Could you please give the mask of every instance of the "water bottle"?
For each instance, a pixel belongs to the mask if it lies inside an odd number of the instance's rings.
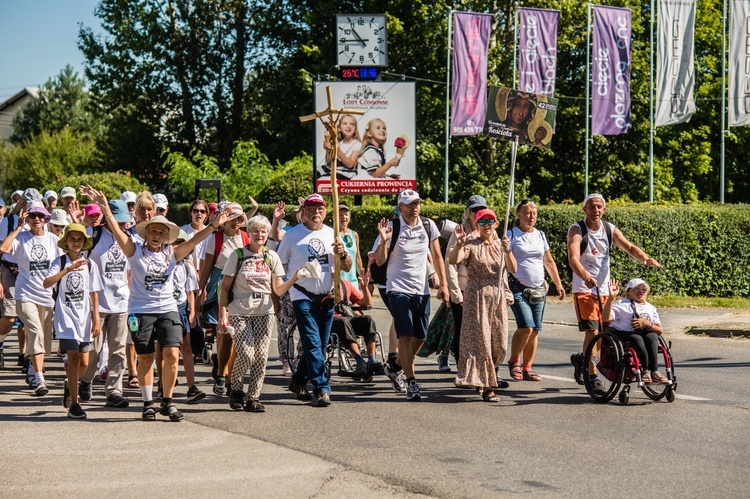
[[[227,326],[226,329],[226,333],[233,337],[235,334],[235,328],[231,326]]]
[[[128,326],[130,331],[133,332],[137,332],[139,329],[139,321],[135,314],[130,314],[128,317]]]

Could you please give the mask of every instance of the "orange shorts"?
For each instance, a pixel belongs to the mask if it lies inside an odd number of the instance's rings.
[[[598,330],[602,316],[598,299],[596,295],[592,293],[574,293],[574,302],[577,320],[580,331],[592,330]],[[601,298],[606,300],[606,297]]]

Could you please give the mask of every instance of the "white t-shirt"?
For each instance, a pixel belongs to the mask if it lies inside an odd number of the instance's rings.
[[[179,306],[187,301],[187,293],[199,290],[198,281],[196,271],[192,264],[191,264],[184,259],[177,263],[173,275],[174,299]]]
[[[95,247],[89,251],[89,258],[97,265],[103,287],[99,292],[99,310],[103,313],[123,313],[128,311],[128,304],[130,293],[128,278],[129,263],[111,231],[102,228],[100,238]],[[90,227],[86,232],[90,235],[94,232]]]
[[[317,258],[322,268],[321,278],[304,278],[297,280],[296,284],[312,293],[321,294],[330,293],[333,287],[334,256],[333,249],[334,237],[332,228],[324,224],[320,230],[312,231],[303,224],[298,224],[285,233],[284,237],[278,248],[278,255],[283,265],[291,272],[295,272],[309,261]],[[307,296],[293,287],[289,290],[291,301],[304,300],[310,300]]]
[[[612,312],[613,320],[610,327],[622,331],[633,331],[631,324],[633,317],[633,308],[629,299],[620,299],[612,305]],[[654,306],[647,302],[643,305],[634,302],[638,316],[646,319],[654,324],[661,324],[658,312]]]
[[[415,226],[408,226],[399,214],[400,226],[399,234],[390,236],[398,238],[388,261],[386,288],[387,292],[394,291],[414,295],[430,295],[427,269],[428,255],[430,251],[430,243],[439,237],[439,232],[434,222],[428,219],[429,233],[426,233],[421,219],[418,219]],[[392,227],[393,223],[391,221],[388,225]],[[390,245],[390,240],[386,243]]]
[[[214,268],[223,269],[230,254],[235,250],[244,246],[242,239],[241,231],[237,235],[230,237],[224,234],[223,244],[220,253],[213,266]],[[206,239],[205,250],[204,258],[209,266],[213,260],[216,244],[216,232]]]
[[[271,299],[271,278],[276,277],[284,277],[285,273],[279,257],[273,250],[266,250],[265,255],[261,253],[252,253],[246,248],[242,248],[242,264],[237,277],[234,282],[234,298],[227,308],[229,315],[246,315],[255,316],[273,314],[273,303]],[[237,251],[233,251],[229,257],[222,276],[234,276],[237,268],[238,260]]]
[[[6,216],[0,220],[0,242],[6,239],[9,234],[18,227],[18,214]],[[10,263],[17,263],[16,255],[11,253],[12,254],[6,254],[0,255],[0,260],[6,261]],[[12,230],[8,230],[9,228],[9,220],[12,216],[13,219]],[[28,224],[25,224],[24,229],[28,231]]]
[[[607,237],[604,224],[610,224],[614,238],[615,226],[602,220],[599,228],[596,232],[588,228],[588,246],[584,252],[580,255],[580,262],[586,271],[596,280],[601,296],[609,296],[608,283],[610,279],[610,246]],[[591,293],[592,291],[577,274],[573,271],[572,282],[572,293]],[[575,228],[580,234],[580,227],[576,222],[568,230]]]
[[[89,259],[89,265],[85,265],[78,270],[64,275],[60,281],[50,289],[57,287],[58,293],[54,314],[54,329],[58,338],[86,342],[92,341],[91,333],[92,321],[92,306],[90,294],[102,291],[102,284],[99,271],[95,262]],[[52,263],[48,275],[58,274],[61,270],[61,257],[57,257]],[[65,268],[70,267],[73,263],[70,258],[66,256]]]
[[[358,167],[361,169],[366,171],[371,174],[379,167],[385,164],[384,155],[384,150],[378,148],[373,145],[372,147],[366,147],[361,153],[358,159]],[[382,155],[377,151],[383,152],[383,155]]]
[[[53,233],[45,232],[39,236],[35,236],[29,231],[21,231],[12,243],[12,253],[16,256],[19,269],[19,273],[16,280],[15,295],[16,300],[31,302],[42,306],[53,307],[52,290],[43,288],[43,282],[47,276],[51,264],[54,259],[62,254],[62,250],[57,246],[58,238]]]
[[[517,270],[513,275],[521,284],[527,287],[540,287],[544,282],[544,270],[543,255],[550,249],[544,232],[532,227],[532,232],[524,232],[519,227],[515,227],[508,231],[507,235],[510,241],[511,251],[517,263]]]
[[[208,238],[204,239],[204,240],[197,244],[193,251],[191,253],[191,257],[197,273],[200,274],[200,265],[203,258],[205,257],[206,245]],[[187,234],[188,240],[193,238],[194,235],[202,229],[196,229],[190,224],[184,224],[181,228]]]
[[[128,260],[131,271],[131,292],[128,313],[160,314],[178,311],[176,302],[174,298],[174,291],[172,275],[176,266],[176,260],[171,246],[167,245],[157,252],[151,252],[141,243],[135,243],[135,252]]]

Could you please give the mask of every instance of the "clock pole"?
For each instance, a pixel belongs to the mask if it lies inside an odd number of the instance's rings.
[[[327,131],[330,137],[332,149],[331,176],[331,181],[333,212],[332,215],[333,221],[334,237],[335,241],[340,241],[340,224],[339,220],[337,174],[338,134],[337,127],[339,119],[342,114],[363,115],[364,111],[359,110],[343,109],[334,108],[330,84],[326,89],[328,106],[325,110],[308,115],[299,117],[301,122],[305,122],[319,119]],[[333,276],[334,284],[334,296],[336,301],[339,302],[340,292],[340,258],[334,258],[334,272]]]

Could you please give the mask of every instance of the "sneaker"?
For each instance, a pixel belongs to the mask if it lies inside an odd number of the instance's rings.
[[[602,380],[597,379],[591,382],[592,391],[597,395],[601,396],[605,396],[606,392],[605,388],[601,381]]]
[[[106,406],[110,407],[119,408],[125,408],[129,406],[129,401],[120,395],[115,393],[113,393],[106,397]]]
[[[226,377],[222,376],[217,376],[214,384],[213,391],[216,395],[222,396],[226,394]]]
[[[25,357],[23,362],[22,369],[23,370],[21,370],[23,374],[28,374],[30,363],[31,362],[27,359]]]
[[[205,398],[206,394],[194,385],[187,391],[187,404],[193,404]]]
[[[382,363],[377,361],[372,362],[368,361],[367,368],[369,374],[379,374],[383,373],[383,371],[384,367]]]
[[[44,381],[41,381],[36,385],[34,393],[37,396],[42,396],[46,395],[50,392],[49,391]]]
[[[439,371],[444,372],[451,372],[450,360],[449,356],[445,355],[438,355],[438,361]]]
[[[213,353],[210,358],[212,366],[212,376],[215,381],[218,379],[218,367],[219,369],[218,362],[218,355],[215,353]]]
[[[70,408],[72,404],[72,401],[69,387],[69,383],[67,379],[64,380],[63,391],[64,391],[63,395],[62,404],[64,408]]]
[[[384,367],[384,372],[392,382],[392,387],[395,392],[400,393],[406,393],[406,389],[403,377],[403,369],[396,372],[391,364],[387,363]]]
[[[26,381],[29,387],[33,389],[35,389],[37,385],[36,377],[32,374],[33,375],[27,375],[26,377]]]
[[[258,399],[249,399],[243,409],[247,412],[254,412],[256,413],[265,412],[265,406],[260,403]],[[330,399],[329,402],[330,405]]]
[[[20,354],[20,352],[18,355],[17,366],[24,366],[25,364],[25,358],[24,354]]]
[[[91,383],[87,383],[83,381],[79,381],[78,388],[79,398],[84,401],[90,401],[92,398],[92,390]]]
[[[327,407],[331,405],[330,395],[326,392],[322,392],[318,395],[317,395],[315,400],[312,404],[316,407]]]
[[[156,406],[152,403],[150,403],[144,407],[142,415],[142,420],[147,421],[155,421],[156,417]]]
[[[289,391],[295,393],[298,400],[306,401],[312,399],[312,395],[309,392],[304,385],[297,385],[292,382],[288,387]]]
[[[86,419],[87,417],[86,413],[83,410],[80,404],[73,404],[69,409],[67,414],[68,418],[75,419]]]
[[[163,390],[159,379],[157,382],[157,397],[159,400],[163,399]]]
[[[169,417],[170,421],[176,422],[180,421],[184,419],[184,415],[171,403],[167,405],[162,402],[160,410],[160,414],[164,415]]]
[[[244,402],[244,393],[241,391],[229,391],[229,405],[232,410],[242,410]]]
[[[409,384],[406,399],[410,401],[417,401],[421,400],[421,387],[416,380],[411,380]]]
[[[367,375],[368,369],[367,370],[367,365],[365,362],[361,362],[357,361],[355,369],[353,373],[355,379],[356,378],[361,378]]]
[[[581,353],[571,354],[570,361],[574,368],[574,378],[576,382],[580,385],[584,385],[583,374],[583,354]]]
[[[290,363],[286,360],[283,364],[282,369],[283,375],[287,377],[291,377],[293,374]]]

